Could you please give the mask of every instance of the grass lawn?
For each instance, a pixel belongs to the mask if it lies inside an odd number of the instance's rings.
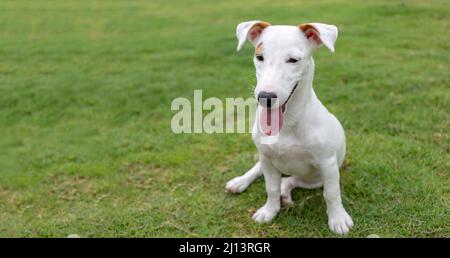
[[[365,237],[373,233],[385,237],[450,237],[450,58],[450,12],[447,1],[283,1],[166,1],[1,1],[0,6],[0,206],[0,237],[65,237],[70,234],[93,237],[335,237],[328,229],[322,190],[293,190],[294,207],[284,209],[271,224],[259,225],[250,220],[252,213],[266,202],[264,183],[261,178],[243,194],[236,196],[223,192],[226,181],[248,170],[255,162],[256,150],[249,134],[173,134],[170,128],[172,100],[178,97],[193,98],[193,89],[203,89],[203,97],[250,97],[255,81],[251,47],[248,43],[241,53],[236,53],[235,27],[241,21],[260,19],[276,24],[296,24],[313,21],[335,24],[340,30],[334,55],[322,49],[316,53],[315,91],[326,107],[338,117],[346,131],[348,152],[341,178],[344,204],[356,223],[348,237]]]

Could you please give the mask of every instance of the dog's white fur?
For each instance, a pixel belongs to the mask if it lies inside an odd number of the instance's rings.
[[[280,210],[280,201],[284,204],[292,203],[290,191],[297,186],[310,189],[324,186],[323,194],[326,201],[329,227],[334,233],[347,234],[353,225],[353,221],[344,208],[341,199],[339,168],[342,164],[345,156],[345,137],[343,128],[334,115],[330,113],[318,99],[313,89],[312,84],[314,73],[314,62],[312,56],[315,49],[324,44],[331,52],[334,52],[334,43],[337,37],[337,30],[336,26],[317,23],[307,24],[317,38],[311,37],[298,26],[270,26],[260,27],[260,20],[240,23],[237,28],[237,35],[239,42],[238,51],[247,39],[255,46],[261,46],[264,58],[262,62],[254,58],[254,63],[256,68],[257,84],[255,90],[255,97],[261,91],[275,92],[278,97],[276,105],[280,106],[288,100],[284,114],[284,124],[279,133],[277,142],[270,144],[264,144],[262,140],[266,136],[256,128],[261,110],[258,106],[252,138],[259,152],[259,162],[245,174],[229,181],[226,185],[227,192],[238,193],[243,191],[259,176],[264,175],[268,197],[266,203],[253,215],[253,219],[258,222],[270,222]],[[286,62],[289,58],[300,59],[297,63],[290,63]],[[293,92],[294,87],[298,81],[298,87]],[[288,95],[293,91],[291,99]],[[291,177],[281,177],[287,174]]]

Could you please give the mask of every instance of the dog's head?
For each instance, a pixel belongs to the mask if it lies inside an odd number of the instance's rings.
[[[237,48],[238,52],[242,47],[246,40],[250,41],[255,47],[254,62],[256,69],[257,84],[255,90],[255,96],[262,106],[269,108],[276,108],[283,107],[292,94],[301,78],[302,73],[309,61],[313,51],[324,44],[331,52],[334,52],[334,44],[337,38],[338,32],[336,26],[319,23],[307,23],[296,26],[273,26],[269,23],[261,21],[250,21],[241,23],[237,27],[236,33],[239,43]]]

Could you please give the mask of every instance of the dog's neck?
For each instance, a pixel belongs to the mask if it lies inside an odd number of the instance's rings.
[[[302,121],[312,104],[313,106],[317,100],[317,98],[312,86],[314,76],[314,72],[315,68],[314,61],[311,56],[303,72],[298,84],[297,88],[293,94],[286,107],[284,115],[285,119],[285,126],[292,126]]]

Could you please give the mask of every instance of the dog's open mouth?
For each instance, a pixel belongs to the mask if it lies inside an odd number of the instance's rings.
[[[281,106],[269,108],[261,106],[260,119],[259,118],[260,127],[264,134],[269,136],[273,135],[277,135],[281,129],[283,125],[283,117],[287,104],[297,87],[299,83],[297,82],[293,88],[290,94],[285,102]]]

